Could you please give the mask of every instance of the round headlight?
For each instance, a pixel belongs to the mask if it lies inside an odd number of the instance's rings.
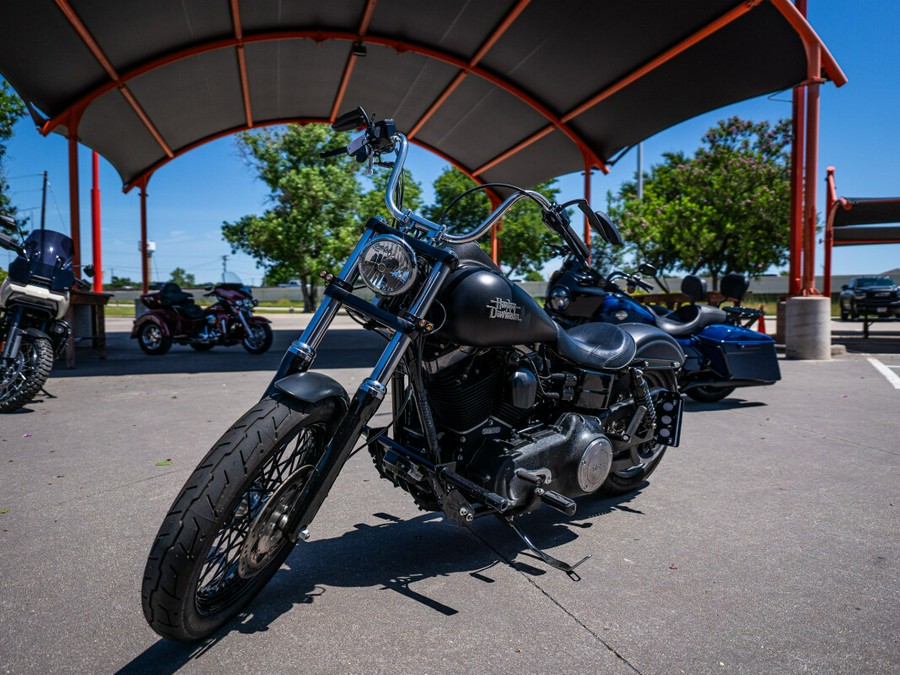
[[[359,273],[365,285],[379,295],[391,296],[403,293],[411,287],[416,278],[415,256],[410,246],[400,238],[392,235],[383,235],[374,238],[366,245],[361,254],[358,266]]]
[[[552,289],[549,295],[549,303],[551,308],[556,311],[561,312],[566,310],[570,303],[570,298],[568,290],[562,287],[557,287]]]

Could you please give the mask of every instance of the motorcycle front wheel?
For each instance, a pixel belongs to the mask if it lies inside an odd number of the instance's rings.
[[[8,362],[0,365],[0,413],[12,412],[27,404],[40,390],[48,378],[53,366],[54,354],[50,340],[25,334],[22,339],[18,355]]]
[[[182,489],[165,518],[151,550],[144,573],[142,597],[144,615],[153,630],[165,638],[186,641],[202,639],[226,624],[252,600],[281,566],[294,546],[282,528],[325,450],[339,413],[333,399],[306,405],[286,397],[278,399],[267,397],[237,421],[210,450]]]
[[[273,334],[270,325],[266,323],[252,323],[250,325],[251,335],[242,337],[242,345],[246,351],[252,354],[261,354],[266,352],[271,347],[273,340]]]

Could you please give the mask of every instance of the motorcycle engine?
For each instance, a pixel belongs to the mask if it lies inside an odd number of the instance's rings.
[[[552,413],[542,407],[537,395],[540,360],[537,355],[514,352],[503,355],[494,350],[481,354],[471,348],[461,348],[426,363],[426,388],[438,431],[444,461],[456,463],[458,470],[471,480],[521,506],[529,502],[534,491],[534,483],[517,476],[518,470],[542,477],[545,488],[569,497],[591,494],[599,489],[609,474],[613,459],[613,447],[598,419],[590,415],[571,412],[557,416],[554,424],[546,423]]]
[[[597,417],[572,412],[561,415],[554,425],[548,426],[533,433],[521,432],[510,440],[497,442],[484,449],[469,468],[470,475],[488,489],[507,498],[516,506],[528,501],[534,485],[516,474],[521,470],[543,478],[543,486],[570,498],[590,494],[597,491],[609,475],[613,459],[613,447]]]

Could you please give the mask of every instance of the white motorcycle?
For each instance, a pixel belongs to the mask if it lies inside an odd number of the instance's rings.
[[[69,306],[71,286],[90,288],[89,282],[73,278],[74,244],[68,236],[52,230],[35,230],[20,244],[9,234],[0,233],[0,246],[17,254],[9,268],[9,275],[0,286],[0,413],[12,412],[27,404],[43,386],[49,376],[55,358],[61,354],[70,333],[70,327],[64,319]],[[9,216],[0,216],[4,224],[14,228],[14,222]]]

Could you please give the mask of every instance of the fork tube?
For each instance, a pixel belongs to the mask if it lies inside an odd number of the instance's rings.
[[[327,295],[320,304],[301,336],[293,342],[285,354],[273,379],[272,383],[288,375],[308,370],[316,357],[316,350],[340,307],[342,303]],[[354,282],[358,275],[357,262],[365,246],[374,235],[374,230],[367,228],[339,274],[340,279],[350,284]]]
[[[298,499],[298,506],[284,529],[293,542],[297,540],[299,532],[312,521],[369,421],[379,408],[387,392],[386,382],[391,378],[412,341],[408,334],[397,331],[385,349],[371,374],[359,387],[349,405],[348,409],[313,474]],[[449,267],[441,263],[436,263],[410,311],[415,316],[420,318],[429,308],[450,271]]]

